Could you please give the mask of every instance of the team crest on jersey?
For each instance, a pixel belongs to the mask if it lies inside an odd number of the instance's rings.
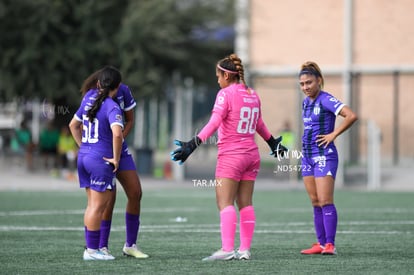
[[[218,104],[223,104],[224,102],[224,97],[223,96],[219,96],[217,100]]]
[[[123,120],[121,115],[117,114],[119,115],[116,115],[115,120],[116,118],[116,121],[122,122],[122,120]]]
[[[320,113],[320,107],[319,106],[315,106],[313,109],[313,113],[316,115],[319,115]]]

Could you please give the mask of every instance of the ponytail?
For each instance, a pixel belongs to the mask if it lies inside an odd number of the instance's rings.
[[[245,80],[244,75],[244,67],[241,60],[241,59],[234,53],[224,58],[217,63],[217,68],[222,71],[227,72],[232,75],[234,74],[234,76],[238,82],[241,81],[244,85],[246,89],[250,90]]]
[[[118,69],[111,66],[106,66],[101,70],[97,72],[99,72],[98,77],[98,82],[99,92],[97,97],[90,109],[86,112],[88,117],[90,122],[91,122],[95,119],[96,115],[105,99],[108,97],[110,92],[118,87],[122,80],[122,76]]]
[[[323,88],[324,84],[324,78],[323,76],[320,68],[315,62],[311,61],[306,61],[308,62],[303,63],[301,67],[301,70],[299,74],[299,77],[304,74],[308,74],[313,75],[318,78],[318,77],[321,78],[321,83],[320,88]]]

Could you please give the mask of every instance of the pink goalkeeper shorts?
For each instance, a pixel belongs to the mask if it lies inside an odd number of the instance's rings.
[[[246,180],[250,180],[255,181],[260,168],[260,156],[258,151],[254,152],[250,152],[242,155],[241,154],[233,155],[219,155],[217,160],[215,178],[229,178],[237,181]]]

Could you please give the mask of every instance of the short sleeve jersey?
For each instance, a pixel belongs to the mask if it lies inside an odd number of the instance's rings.
[[[330,143],[327,148],[319,147],[316,142],[317,136],[331,133],[334,130],[336,117],[345,105],[329,93],[322,91],[321,90],[316,99],[312,101],[309,97],[304,99],[302,109],[302,115],[304,126],[304,133],[302,139],[302,148],[304,156],[308,157],[325,155],[331,151],[335,146],[334,143]]]
[[[257,146],[255,140],[256,127],[258,122],[261,117],[261,103],[258,95],[253,89],[247,90],[244,85],[237,83],[222,89],[218,92],[212,112],[221,116],[222,122],[218,129],[218,153],[222,155],[227,154],[236,154],[257,150]]]
[[[123,111],[127,111],[131,110],[136,106],[136,102],[129,87],[122,83],[121,84],[115,97],[114,100],[120,107]]]
[[[123,112],[129,111],[134,109],[137,103],[136,102],[129,87],[130,86],[124,85],[126,84],[121,83],[120,87],[119,87],[116,95],[114,98],[114,100],[119,106]],[[123,144],[122,145],[122,153],[121,157],[127,155],[129,155],[128,148],[126,141],[124,140]]]
[[[113,145],[112,147],[113,138],[111,126],[115,125],[119,125],[123,127],[122,111],[117,103],[109,97],[104,100],[96,115],[96,117],[91,123],[87,116],[87,112],[91,107],[96,99],[98,94],[97,90],[89,90],[83,98],[81,105],[74,115],[75,119],[82,122],[83,126],[82,137],[82,141],[79,152],[93,153],[108,157],[111,157],[113,153]]]

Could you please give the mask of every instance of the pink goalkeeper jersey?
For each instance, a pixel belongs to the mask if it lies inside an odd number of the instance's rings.
[[[261,116],[261,103],[258,94],[253,90],[248,91],[243,84],[236,83],[222,89],[218,92],[210,120],[206,126],[201,130],[198,136],[203,142],[207,140],[218,129],[218,155],[233,154],[241,154],[259,150],[255,141],[255,136],[256,130],[266,141],[271,135],[264,123]]]

